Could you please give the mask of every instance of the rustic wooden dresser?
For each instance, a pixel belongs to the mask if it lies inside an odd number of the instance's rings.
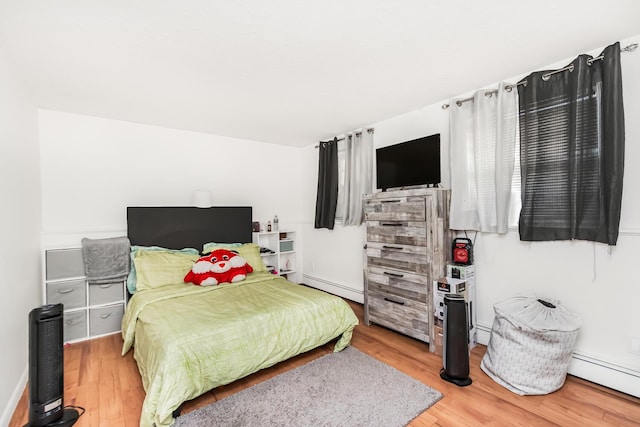
[[[432,296],[432,282],[445,275],[446,264],[450,254],[453,233],[449,228],[449,213],[450,191],[438,187],[380,192],[364,196],[363,203],[366,224],[365,303],[365,324],[375,323],[392,329],[430,344],[430,350],[434,351],[434,339]]]

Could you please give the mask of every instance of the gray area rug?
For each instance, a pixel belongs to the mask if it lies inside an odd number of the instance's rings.
[[[272,378],[207,406],[178,417],[175,426],[183,427],[206,426],[380,426],[388,427],[404,426],[442,398],[442,394],[403,373],[349,346],[340,353],[331,353],[302,366]]]

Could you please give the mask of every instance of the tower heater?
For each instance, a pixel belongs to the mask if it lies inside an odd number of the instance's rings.
[[[463,295],[457,294],[446,294],[444,297],[444,317],[443,330],[444,334],[443,355],[443,368],[440,373],[441,378],[460,386],[465,386],[470,385],[472,381],[469,376],[469,328],[467,310],[467,305]]]
[[[50,304],[32,310],[29,315],[29,423],[24,427],[61,426],[71,426],[76,422],[79,416],[76,410],[63,407],[63,392],[64,388],[63,365],[63,304]]]

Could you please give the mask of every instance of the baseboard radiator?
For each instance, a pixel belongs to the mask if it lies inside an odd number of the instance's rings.
[[[359,303],[364,303],[364,294],[363,290],[356,289],[346,284],[338,283],[315,276],[307,274],[303,274],[303,282],[308,285],[315,288],[320,289],[325,291]]]

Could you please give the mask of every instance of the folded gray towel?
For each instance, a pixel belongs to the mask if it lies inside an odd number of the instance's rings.
[[[84,261],[86,280],[92,283],[107,283],[118,281],[126,280],[129,272],[130,264],[130,243],[127,237],[117,237],[113,238],[97,239],[82,238],[82,252]]]

